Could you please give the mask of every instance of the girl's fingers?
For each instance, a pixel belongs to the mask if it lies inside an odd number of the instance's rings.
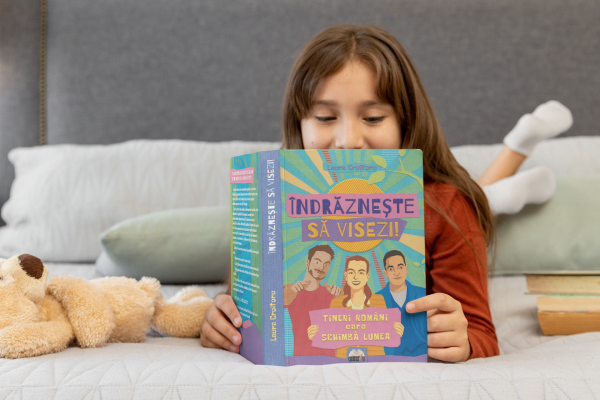
[[[241,335],[219,310],[214,310],[214,312],[209,313],[206,317],[208,324],[212,329],[217,331],[221,335],[228,339],[232,344],[237,345],[241,344]]]
[[[239,328],[242,324],[241,316],[238,310],[233,301],[232,297],[228,295],[219,295],[215,298],[214,303],[219,310],[228,317],[231,322],[234,326]]]
[[[201,337],[201,342],[204,347],[211,348],[221,348],[235,353],[239,352],[239,346],[233,344],[225,337],[210,325],[206,324],[203,327],[203,333]]]
[[[410,302],[407,304],[406,309],[409,313],[413,313],[433,310],[437,309],[441,311],[449,312],[456,311],[460,307],[460,303],[446,294],[440,293],[435,293]]]
[[[449,332],[442,332],[430,333],[427,335],[428,347],[433,348],[442,348],[459,347],[464,344],[463,339],[459,333],[454,331]]]
[[[466,328],[466,318],[460,318],[460,316],[455,313],[453,314],[441,314],[436,314],[428,315],[427,320],[427,332],[442,332],[455,331],[459,329]]]
[[[428,350],[428,356],[432,358],[443,361],[452,362],[458,362],[463,361],[464,355],[463,356],[464,350],[458,347],[440,348],[431,348],[431,346]]]

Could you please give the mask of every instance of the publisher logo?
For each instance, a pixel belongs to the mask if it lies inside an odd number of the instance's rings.
[[[367,349],[365,348],[356,347],[352,347],[347,349],[347,362],[350,363],[356,363],[367,362]]]

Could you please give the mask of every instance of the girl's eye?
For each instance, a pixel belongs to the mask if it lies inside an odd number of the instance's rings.
[[[316,120],[320,122],[330,122],[336,119],[335,117],[329,116],[315,116]]]
[[[375,124],[379,123],[383,121],[384,117],[366,117],[365,120],[366,121],[370,124]]]

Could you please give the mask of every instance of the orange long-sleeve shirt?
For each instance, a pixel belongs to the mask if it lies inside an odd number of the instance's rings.
[[[425,197],[432,200],[453,220],[464,236],[472,244],[473,250],[458,231],[439,213],[425,203],[425,230],[427,277],[427,293],[446,293],[461,303],[464,314],[468,321],[468,336],[472,351],[470,358],[487,357],[499,354],[498,343],[489,307],[487,277],[487,254],[485,237],[479,225],[473,206],[453,185],[440,183],[425,184]],[[480,261],[476,256],[473,249],[478,253]]]

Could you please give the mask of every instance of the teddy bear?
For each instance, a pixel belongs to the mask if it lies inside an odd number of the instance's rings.
[[[146,277],[139,280],[123,277],[108,277],[92,280],[88,280],[67,276],[54,276],[48,279],[48,269],[39,258],[25,253],[6,259],[0,259],[0,358],[17,358],[37,356],[61,351],[74,342],[83,348],[101,347],[110,342],[144,342],[147,331],[151,328],[164,335],[186,338],[199,337],[201,321],[211,301],[201,289],[193,286],[184,288],[167,301],[163,298],[158,280]]]

